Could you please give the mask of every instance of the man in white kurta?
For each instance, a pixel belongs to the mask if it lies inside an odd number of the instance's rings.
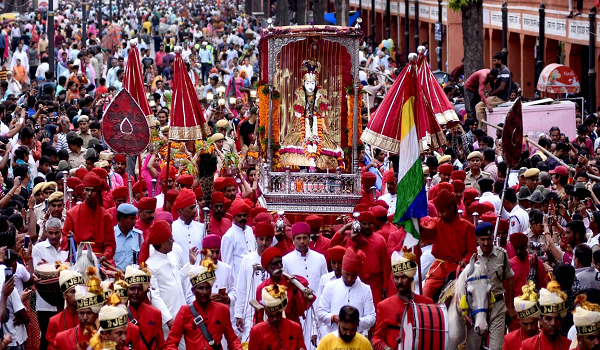
[[[341,278],[342,270],[342,261],[346,250],[347,249],[341,246],[334,246],[336,247],[328,248],[327,257],[330,263],[332,271],[320,277],[319,285],[316,296],[317,298],[317,308],[326,285],[331,282]],[[327,325],[319,321],[313,323],[313,334],[317,334],[319,342],[325,335],[329,333],[327,330]]]
[[[198,254],[202,249],[202,242],[204,230],[204,225],[190,218],[184,218],[182,214],[178,219],[174,221],[172,225],[173,239],[182,249],[182,260],[184,264],[189,262],[189,249],[197,248]]]
[[[322,275],[328,274],[326,258],[323,255],[313,250],[309,249],[310,232],[311,232],[310,226],[304,222],[300,222],[292,225],[292,235],[295,249],[283,257],[283,265],[286,272],[292,275],[302,276],[308,281],[310,290],[317,290]],[[312,307],[306,312],[302,326],[304,334],[305,342],[308,348],[313,348],[312,341],[313,332],[314,328],[313,322],[318,322],[314,315],[316,309]]]
[[[385,201],[388,205],[388,216],[391,216],[395,214],[397,197],[397,182],[394,175],[394,169],[385,172],[383,177],[383,181],[386,185],[387,193],[381,196],[377,199]]]
[[[257,250],[248,254],[242,259],[239,273],[236,280],[236,299],[234,312],[234,316],[236,320],[235,327],[241,334],[241,342],[244,343],[248,342],[251,328],[253,324],[254,309],[249,305],[249,301],[255,299],[257,287],[264,281],[269,278],[268,273],[262,268],[261,261],[261,257],[265,249],[271,246],[273,242],[274,232],[273,226],[268,223],[260,223],[256,225],[254,232],[256,236]]]
[[[246,225],[247,221],[247,213],[250,207],[241,200],[236,200],[232,206],[230,211],[233,216],[233,223],[230,229],[223,235],[221,243],[221,261],[231,266],[234,272],[234,276],[238,276],[242,259],[248,254],[256,250],[256,241],[251,227]]]

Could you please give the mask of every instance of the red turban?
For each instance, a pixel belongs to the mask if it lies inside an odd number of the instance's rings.
[[[231,200],[227,198],[224,198],[223,203],[223,212],[228,212],[232,205],[233,204]]]
[[[479,202],[473,202],[468,208],[468,213],[471,215],[476,212],[480,215],[481,215],[487,211],[487,210],[484,204]]]
[[[77,177],[69,177],[67,180],[67,187],[70,188],[75,189],[76,187],[77,186],[82,184],[82,180]]]
[[[382,200],[378,200],[374,202],[374,205],[378,205],[384,207],[386,210],[389,209],[389,204]]]
[[[485,209],[484,213],[489,212],[494,212],[495,210],[495,209],[494,205],[490,202],[483,202]]]
[[[243,200],[239,200],[239,199],[234,201],[231,207],[231,215],[235,217],[237,215],[242,213],[246,213],[250,210],[250,206],[248,206]]]
[[[345,272],[355,274],[353,273],[360,274],[363,264],[366,260],[365,252],[359,251],[358,253],[351,247],[347,248],[342,261],[342,268]]]
[[[388,211],[384,207],[377,205],[371,209],[371,211],[374,215],[376,218],[385,217],[387,218],[388,214]]]
[[[201,187],[197,187],[194,191],[196,198],[197,199],[203,198],[203,193]]]
[[[327,252],[327,258],[328,260],[337,262],[342,261],[345,254],[346,250],[347,249],[342,246],[334,246],[336,247],[329,248]]]
[[[93,172],[88,172],[85,176],[83,180],[83,186],[86,187],[100,187],[103,185],[103,181]]]
[[[501,219],[499,223],[498,230],[504,232],[504,231],[508,231],[509,227],[509,221],[507,220]]]
[[[463,170],[454,170],[450,175],[452,180],[460,180],[464,182],[466,179],[466,172]]]
[[[167,178],[167,169],[169,169],[168,171],[169,173],[169,178],[175,180],[177,173],[177,169],[171,165],[170,170],[166,165],[161,171],[160,173],[159,180],[162,181],[166,180]]]
[[[453,180],[452,183],[451,183],[454,189],[454,192],[459,193],[460,193],[464,192],[465,188],[465,185],[463,181],[456,179],[458,180]]]
[[[213,188],[215,192],[219,192],[223,190],[225,188],[224,184],[225,178],[223,177],[219,177],[215,180],[214,181]]]
[[[311,229],[316,229],[320,230],[320,229],[323,225],[323,218],[317,215],[309,215],[305,220],[308,225],[309,225]]]
[[[210,234],[205,237],[204,238],[202,242],[202,247],[208,249],[220,249],[221,243],[221,237],[215,234]]]
[[[169,202],[169,203],[173,204],[177,198],[179,194],[180,193],[176,190],[173,189],[169,190],[168,190],[164,197],[165,197],[165,202]]]
[[[140,199],[140,200],[137,204],[137,208],[140,210],[155,210],[156,208],[157,202],[157,198],[152,198],[144,197]]]
[[[244,201],[250,208],[254,208],[255,204],[254,206],[254,202],[252,202],[249,198],[245,198]]]
[[[463,197],[465,201],[473,201],[476,197],[480,196],[479,195],[478,191],[474,188],[473,187],[470,187],[466,188],[463,194]]]
[[[442,189],[433,200],[433,202],[435,206],[438,211],[448,208],[450,205],[455,204],[456,197],[453,193],[445,189]]]
[[[162,220],[155,220],[150,227],[148,236],[142,245],[141,250],[139,256],[139,261],[144,263],[149,256],[149,245],[159,245],[163,243],[169,239],[172,235],[171,226],[166,221]]]
[[[192,186],[192,185],[194,181],[194,177],[191,175],[186,174],[182,174],[177,178],[177,182],[187,186]]]
[[[134,194],[137,193],[144,192],[142,191],[147,190],[147,186],[146,182],[142,180],[135,183],[132,187],[132,191]]]
[[[510,234],[510,242],[513,247],[520,247],[528,244],[528,237],[524,233],[518,232]]]
[[[428,198],[428,200],[433,200],[437,195],[438,189],[438,185],[433,185],[429,190],[427,194]]]
[[[253,219],[259,214],[262,213],[266,213],[267,211],[267,209],[263,207],[255,207],[251,209],[250,208],[249,214],[248,216]]]
[[[368,211],[369,210],[369,206],[366,204],[358,204],[358,205],[354,207],[353,212],[359,212],[359,213],[364,211]]]
[[[74,189],[76,194],[81,195],[83,195],[84,189],[84,185],[82,184],[78,184]]]
[[[305,222],[298,222],[293,225],[291,229],[292,234],[292,238],[300,234],[305,234],[310,235],[311,231],[311,229],[309,225]]]
[[[232,177],[226,177],[223,184],[223,190],[227,188],[228,187],[232,186],[237,187],[237,183],[235,179]]]
[[[178,210],[185,208],[194,204],[196,204],[196,198],[194,193],[191,189],[183,188],[179,193],[172,207],[171,212],[173,216],[174,220],[177,220],[179,216]]]
[[[282,257],[282,254],[279,248],[275,247],[268,247],[263,253],[261,257],[261,263],[262,267],[266,269],[266,266],[276,257]]]
[[[128,187],[124,186],[120,186],[113,189],[112,193],[112,197],[115,198],[121,198],[125,199],[128,198]]]
[[[394,171],[395,170],[391,169],[387,171],[386,171],[383,176],[383,182],[387,184],[388,183],[396,183],[396,181]]]
[[[265,222],[261,222],[255,225],[254,232],[255,237],[274,237],[274,233],[275,233],[273,226],[269,223]]]
[[[223,203],[224,201],[224,195],[222,192],[216,191],[218,192],[213,192],[211,196],[211,202],[212,204],[217,203]]]
[[[114,157],[114,162],[125,163],[126,163],[126,157],[124,155],[118,154]]]
[[[487,212],[482,215],[481,214],[481,219],[484,223],[485,222],[491,223],[495,225],[496,219],[497,219],[497,215],[493,212]]]
[[[94,168],[93,167],[92,172],[96,173],[100,179],[106,179],[108,176],[108,174],[106,170],[102,168]]]
[[[451,164],[447,163],[443,164],[438,166],[438,173],[447,175],[451,175],[452,171],[453,171],[453,167]]]
[[[364,211],[362,212],[361,212],[358,218],[359,223],[360,222],[364,221],[374,223],[376,219],[375,215],[372,212],[368,211]]]
[[[369,189],[373,186],[375,185],[377,179],[376,175],[370,172],[366,172],[364,173],[363,173],[361,181],[362,181],[363,188]]]
[[[437,185],[437,189],[438,193],[442,191],[443,190],[445,190],[452,193],[453,191],[454,193],[454,186],[447,182],[442,182],[444,183],[440,183]]]
[[[76,170],[75,175],[78,178],[82,180],[88,172],[85,168],[80,168]]]
[[[262,223],[270,223],[274,220],[273,219],[272,215],[266,212],[261,212],[263,213],[259,213],[253,220],[255,224]]]

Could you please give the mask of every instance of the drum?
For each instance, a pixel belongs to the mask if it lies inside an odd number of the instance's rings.
[[[35,269],[34,274],[38,277],[38,281],[35,284],[36,290],[45,301],[51,305],[62,309],[64,305],[64,301],[62,292],[60,288],[59,279],[59,271],[54,263],[45,263],[47,264],[38,265]]]
[[[448,329],[448,320],[447,309],[444,304],[422,304],[412,303],[406,305],[402,321],[401,332],[401,341],[397,350],[447,350],[449,330]]]

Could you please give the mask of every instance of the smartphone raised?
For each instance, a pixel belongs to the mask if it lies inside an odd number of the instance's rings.
[[[23,246],[24,251],[28,251],[28,249],[30,242],[30,235],[26,234],[25,236],[24,243],[24,248]]]
[[[13,275],[13,273],[12,268],[7,266],[4,271],[4,273],[5,281],[9,280]]]

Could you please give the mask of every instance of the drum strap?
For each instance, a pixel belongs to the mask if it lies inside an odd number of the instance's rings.
[[[196,309],[193,304],[190,304],[189,307],[193,317],[193,321],[200,329],[204,337],[213,350],[221,350],[221,345],[215,342],[212,336],[208,330],[203,318]]]
[[[148,343],[140,329],[140,338],[148,350],[151,350],[153,344],[155,340],[154,338]],[[127,308],[128,316],[130,322],[135,325],[138,326],[138,321],[135,319],[130,310],[128,306]]]

